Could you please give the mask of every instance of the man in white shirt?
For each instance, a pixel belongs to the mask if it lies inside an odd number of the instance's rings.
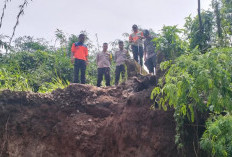
[[[111,56],[109,52],[107,51],[108,47],[108,45],[109,44],[105,43],[103,45],[103,51],[98,53],[97,56],[96,60],[97,62],[98,69],[97,86],[100,87],[101,85],[101,83],[103,79],[103,75],[105,76],[106,86],[110,86],[110,70],[111,60]]]
[[[128,57],[128,51],[124,49],[124,45],[123,41],[120,41],[118,42],[119,46],[119,50],[115,52],[115,61],[116,65],[115,78],[115,85],[119,85],[118,84],[120,78],[120,74],[122,74],[122,78],[125,78],[125,65],[124,65],[126,60]]]

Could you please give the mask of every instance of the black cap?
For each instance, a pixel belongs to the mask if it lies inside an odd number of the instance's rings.
[[[137,28],[139,27],[135,24],[131,27],[133,28]]]
[[[81,33],[80,35],[79,33],[79,38],[83,36],[84,38],[85,36],[85,34]]]
[[[143,31],[144,35],[149,35],[149,31],[147,30],[145,30]]]

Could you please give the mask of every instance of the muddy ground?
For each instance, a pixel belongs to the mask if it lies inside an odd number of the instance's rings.
[[[178,156],[177,149],[175,143],[175,123],[173,117],[173,111],[150,110],[151,105],[150,94],[155,84],[155,77],[146,76],[144,77],[134,77],[122,84],[118,86],[100,88],[88,85],[73,84],[62,90],[58,89],[50,94],[39,94],[28,92],[20,92],[4,91],[0,93],[0,156],[21,157],[165,157]]]

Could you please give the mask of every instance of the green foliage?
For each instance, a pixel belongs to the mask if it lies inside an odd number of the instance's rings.
[[[221,6],[222,24],[223,29],[225,34],[227,34],[231,36],[232,34],[232,4],[231,0],[220,0],[222,6]]]
[[[231,81],[232,67],[231,63],[232,57],[232,49],[216,49],[202,55],[197,51],[191,54],[183,55],[177,59],[175,63],[170,68],[165,78],[165,85],[162,85],[162,87],[156,87],[155,92],[154,94],[159,95],[157,94],[165,95],[165,101],[175,108],[180,106],[179,111],[182,115],[186,115],[185,109],[192,107],[196,108],[200,111],[205,111],[208,109],[216,113],[219,113],[226,110],[231,112],[232,108],[231,104],[232,86]]]
[[[159,80],[159,86],[154,89],[151,94],[151,99],[155,99],[161,109],[167,110],[168,106],[173,107],[175,110],[174,117],[176,121],[176,138],[175,140],[178,145],[178,148],[183,148],[186,141],[185,140],[186,132],[184,124],[189,123],[194,123],[198,126],[198,119],[200,115],[210,112],[214,115],[218,115],[222,112],[227,112],[231,113],[232,107],[232,96],[232,48],[222,48],[231,45],[232,13],[232,3],[228,0],[213,0],[212,7],[217,7],[219,8],[214,8],[215,14],[210,11],[204,11],[201,13],[202,23],[202,32],[199,28],[199,17],[197,16],[193,18],[190,16],[186,18],[184,34],[186,35],[186,42],[183,42],[180,36],[183,31],[173,27],[164,27],[161,33],[154,40],[158,51],[159,50],[165,54],[165,59],[169,61],[161,63],[160,68],[166,71],[165,76]],[[221,49],[209,49],[213,47],[221,47]],[[219,6],[213,5],[219,2]],[[218,30],[217,35],[214,30]],[[224,146],[226,144],[220,144]]]
[[[59,84],[56,82],[54,83],[54,79],[60,79],[66,83],[73,78],[73,67],[70,61],[70,58],[66,56],[63,52],[59,50],[55,52],[35,51],[34,53],[26,52],[17,52],[3,55],[0,59],[1,60],[0,64],[0,68],[5,71],[2,75],[2,82],[0,88],[5,90],[6,88],[11,89],[13,88],[14,84],[19,85],[25,82],[17,78],[24,78],[26,81],[26,86],[32,90],[36,92],[40,89],[41,86],[46,87],[44,84],[48,83]],[[15,90],[24,90],[24,88],[20,89],[21,88],[15,88]],[[13,80],[11,82],[6,80]]]
[[[89,55],[94,55],[94,52],[96,51],[94,45],[93,45],[91,40],[89,39],[88,34],[86,31],[82,31],[79,33],[84,34],[85,34],[86,38],[85,39],[85,45],[87,45],[89,51]],[[67,55],[70,56],[71,56],[71,48],[73,43],[78,42],[78,35],[71,34],[69,37],[66,46],[67,44],[66,50],[67,48]],[[62,35],[58,34],[58,37]],[[62,34],[63,35],[62,38],[64,38],[64,35]],[[93,51],[94,49],[95,51]]]
[[[200,145],[201,143],[201,148],[209,153],[211,156],[216,157],[232,157],[232,117],[231,115],[228,115],[224,116],[219,116],[219,117],[208,120],[207,124],[206,125],[206,130],[201,139]]]
[[[13,52],[0,56],[1,79],[0,80],[1,84],[0,85],[0,90],[7,89],[21,91],[31,91],[44,93],[49,92],[57,88],[63,88],[67,86],[73,79],[73,65],[71,64],[70,57],[63,52],[63,48],[53,51],[34,51],[33,53],[25,51],[19,52]],[[89,64],[87,65],[86,76],[86,84],[97,85],[97,73],[96,56],[94,52],[93,54],[89,56]],[[111,69],[111,83],[113,86],[115,79],[115,62],[112,62]]]
[[[2,40],[7,37],[5,35],[4,37],[1,33],[0,36],[0,49],[4,49],[8,49],[9,47],[8,43]],[[0,50],[0,54],[1,54],[1,50]]]
[[[180,33],[182,33],[182,30],[177,28],[177,26],[164,26],[162,30],[161,34],[157,35],[157,37],[153,40],[158,52],[159,50],[165,54],[165,58],[168,60],[170,60],[174,59],[184,53],[187,49],[187,43],[182,40],[181,41]]]
[[[71,48],[73,43],[78,42],[78,36],[72,34],[69,38],[68,42],[67,51],[67,55],[70,56],[71,56]]]
[[[216,19],[218,28],[216,29],[219,30],[220,30],[221,36],[217,42],[219,41],[218,45],[217,45],[218,47],[227,46],[231,46],[232,42],[231,40],[232,32],[232,5],[231,1],[227,0],[212,0],[212,6],[215,11]]]
[[[213,13],[209,11],[205,11],[201,13],[202,23],[202,32],[199,31],[199,18],[197,15],[196,17],[192,19],[191,16],[187,17],[186,16],[185,30],[185,34],[186,34],[190,44],[190,49],[192,50],[196,48],[197,47],[202,51],[204,52],[211,47],[211,45],[213,37]]]
[[[69,84],[68,80],[67,82],[62,81],[60,78],[56,78],[55,80],[54,78],[52,82],[44,82],[40,87],[38,91],[40,93],[49,93],[58,88],[62,89],[68,86]]]
[[[39,50],[44,51],[48,49],[48,44],[42,39],[34,39],[33,37],[29,36],[22,36],[24,37],[20,37],[16,39],[15,38],[14,44],[15,42],[15,47],[17,51],[23,51],[32,52],[37,51]]]
[[[219,114],[224,111],[228,112],[232,112],[232,97],[231,99],[232,91],[232,48],[224,49],[215,49],[203,54],[195,49],[192,53],[183,55],[176,59],[174,64],[170,66],[170,62],[162,63],[161,67],[165,68],[170,67],[163,79],[165,83],[164,85],[162,79],[157,87],[152,91],[151,98],[156,100],[160,108],[166,110],[168,105],[175,109],[175,117],[177,124],[177,142],[180,142],[181,133],[181,129],[183,126],[183,120],[187,117],[190,122],[194,122],[195,118],[195,113],[198,112],[202,113],[207,111],[211,111],[212,113]]]
[[[0,71],[0,90],[9,89],[9,90],[24,91],[32,91],[32,90],[28,83],[28,79],[21,75],[19,71],[18,73],[17,71],[13,73],[4,68],[1,68]]]
[[[88,61],[89,59],[89,64],[87,65],[86,74],[86,81],[88,84],[95,85],[97,84],[97,70],[96,57],[94,54],[93,56],[89,56]]]
[[[66,46],[67,42],[67,41],[66,37],[63,31],[59,29],[58,28],[55,32],[56,39],[55,42],[58,41],[59,41],[61,47],[62,46]]]

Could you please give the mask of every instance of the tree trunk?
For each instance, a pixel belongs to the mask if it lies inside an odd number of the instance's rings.
[[[200,0],[198,0],[198,10],[199,24],[199,30],[202,34],[203,31],[203,28],[201,16],[201,4]]]
[[[202,39],[203,31],[203,26],[201,16],[201,2],[202,1],[198,0],[198,11],[199,25],[199,39],[201,42],[199,44],[199,48],[202,53],[203,47]]]
[[[214,5],[216,18],[217,30],[218,36],[221,41],[222,39],[222,34],[221,21],[219,8],[219,4],[217,0],[215,0]]]

